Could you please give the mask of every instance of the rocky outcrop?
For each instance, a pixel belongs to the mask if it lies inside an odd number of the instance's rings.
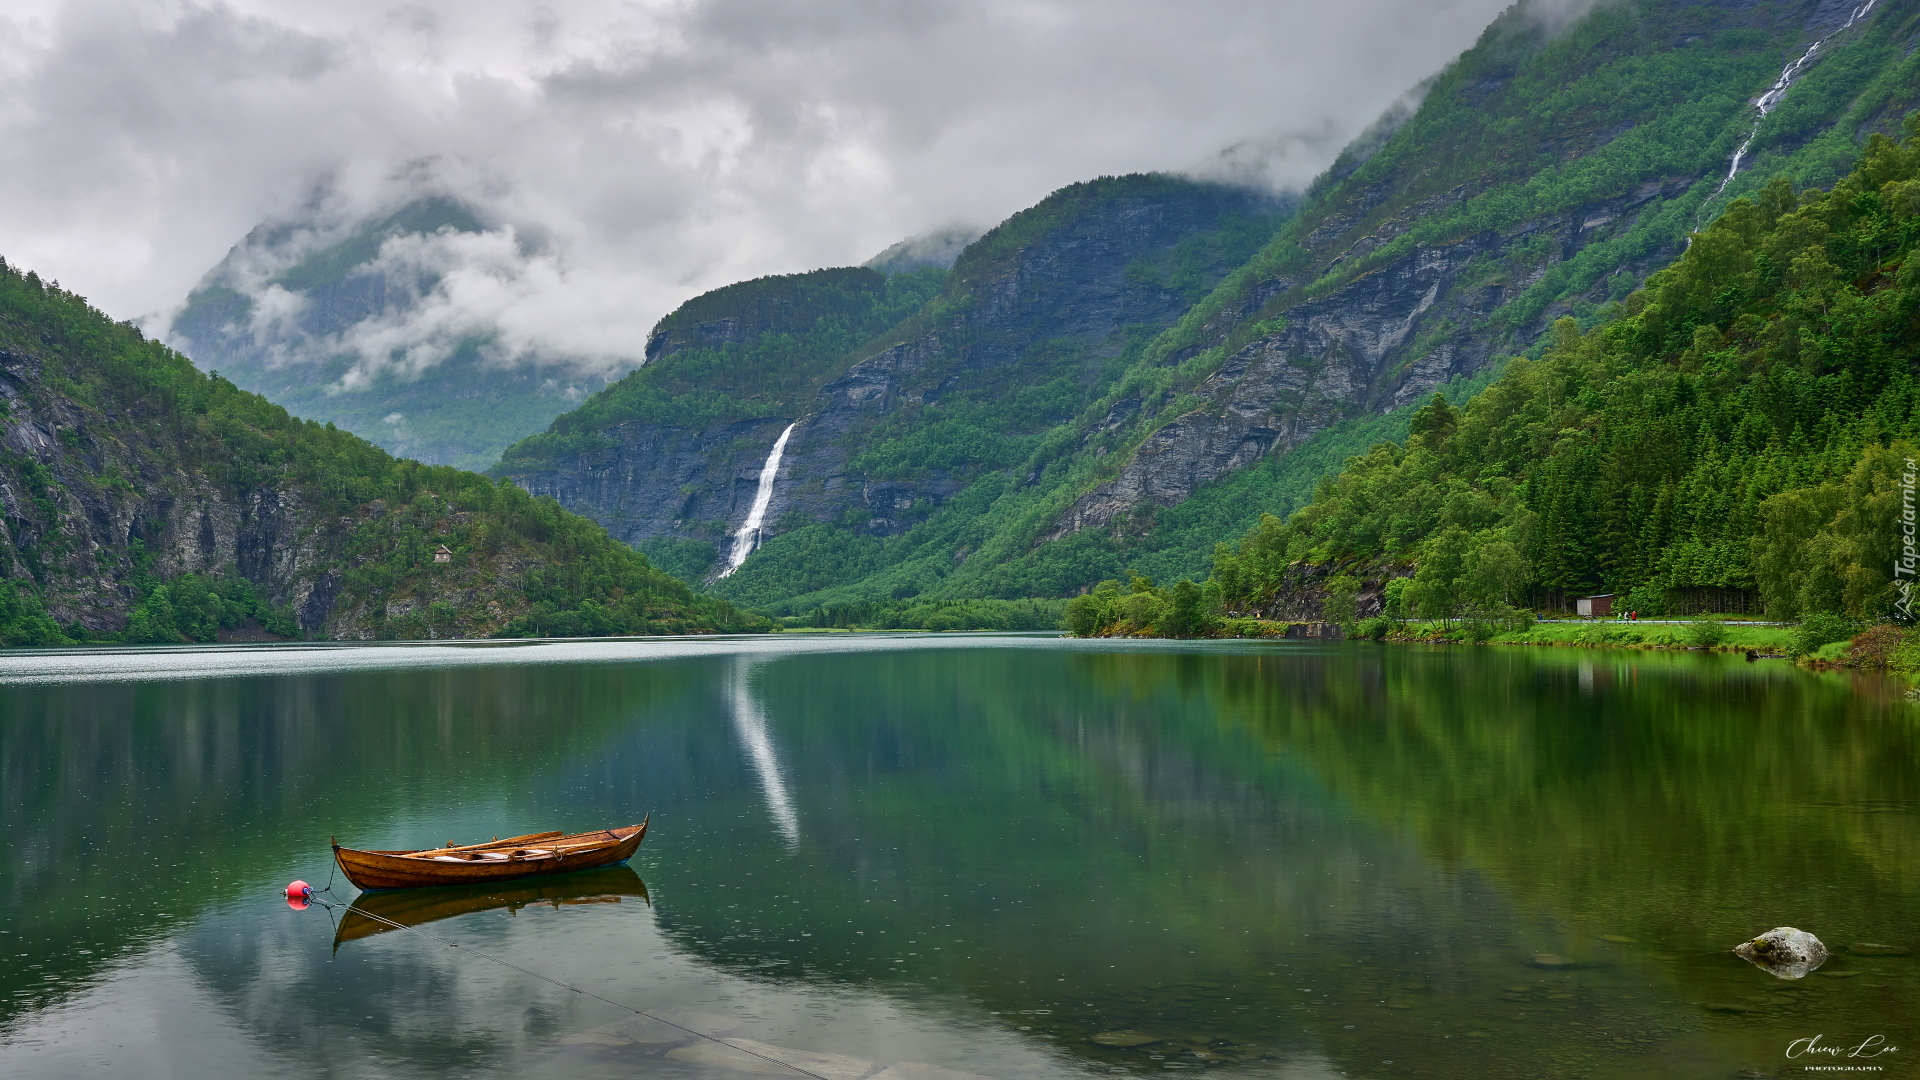
[[[1257,604],[1228,612],[1230,616],[1256,618],[1272,622],[1291,623],[1309,622],[1326,618],[1326,603],[1329,598],[1328,582],[1336,576],[1351,576],[1360,583],[1355,598],[1355,615],[1362,620],[1384,614],[1386,585],[1395,579],[1412,576],[1416,568],[1407,562],[1354,561],[1318,563],[1299,562],[1288,565],[1271,593],[1264,593]]]

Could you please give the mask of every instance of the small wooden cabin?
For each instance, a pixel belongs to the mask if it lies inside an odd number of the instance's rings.
[[[449,563],[453,555],[452,550],[443,544],[438,547],[434,554],[434,561],[437,563]]]
[[[1592,617],[1611,617],[1614,594],[1603,594],[1594,596],[1579,598],[1576,602],[1576,609],[1578,616],[1585,618]]]

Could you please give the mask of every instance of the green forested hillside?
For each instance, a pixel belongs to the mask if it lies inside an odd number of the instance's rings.
[[[1850,174],[1827,191],[1799,191],[1782,178],[1730,206],[1679,259],[1586,332],[1566,319],[1539,360],[1514,360],[1501,378],[1458,410],[1437,399],[1418,412],[1407,444],[1380,444],[1321,485],[1311,503],[1284,524],[1271,517],[1217,560],[1213,584],[1228,609],[1255,609],[1272,597],[1295,561],[1378,566],[1408,561],[1419,569],[1399,597],[1408,616],[1451,617],[1600,591],[1627,594],[1626,606],[1656,613],[1686,590],[1751,591],[1775,617],[1886,617],[1892,610],[1903,480],[1920,454],[1920,257],[1920,137],[1898,142],[1876,135]]]
[[[511,486],[452,468],[401,460],[336,427],[303,420],[222,378],[203,374],[178,353],[97,312],[82,298],[0,263],[0,586],[0,642],[44,645],[69,640],[211,640],[225,632],[349,638],[681,632],[745,629],[761,624],[661,573],[594,523]]]

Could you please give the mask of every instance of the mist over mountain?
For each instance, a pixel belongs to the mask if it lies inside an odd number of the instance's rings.
[[[952,267],[966,247],[979,238],[984,230],[960,226],[956,226],[903,240],[890,246],[862,265],[888,275],[929,267],[947,269]]]
[[[517,315],[516,305],[549,287],[545,278],[559,275],[550,252],[510,225],[484,223],[474,209],[457,199],[432,195],[369,221],[330,221],[324,207],[255,228],[198,286],[171,324],[169,337],[199,363],[309,419],[337,424],[402,457],[472,469],[488,467],[505,447],[535,431],[641,361],[640,341],[623,355],[572,355]]]

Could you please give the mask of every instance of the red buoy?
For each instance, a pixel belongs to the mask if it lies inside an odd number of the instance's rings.
[[[289,906],[294,910],[304,910],[309,906],[308,902],[313,892],[312,887],[302,880],[295,880],[286,887],[285,894]]]

